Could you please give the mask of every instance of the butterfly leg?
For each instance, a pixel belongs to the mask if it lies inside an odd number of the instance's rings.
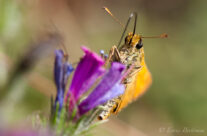
[[[133,78],[136,74],[138,72],[141,70],[142,66],[136,66],[132,64],[133,65],[130,65],[126,73],[127,73],[124,77],[122,81],[122,83],[126,85],[127,84],[131,83],[133,79]]]
[[[119,62],[121,61],[120,55],[119,51],[115,45],[113,46],[112,47],[110,50],[108,58],[106,60],[105,65],[106,67],[109,63],[110,62],[116,61]]]
[[[128,75],[128,77],[132,77],[136,75],[138,71],[139,72],[142,68],[142,66],[138,66],[140,67],[134,67],[133,71]]]

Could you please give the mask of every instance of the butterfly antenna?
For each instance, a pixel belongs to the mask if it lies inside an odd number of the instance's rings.
[[[137,14],[138,13],[134,12],[132,13],[135,18],[133,31],[133,37],[135,34],[136,30],[137,18]]]
[[[120,46],[125,34],[129,24],[133,16],[134,18],[135,16],[134,27],[133,32],[133,36],[134,36],[136,29],[137,18],[137,14],[138,13],[134,12],[132,14],[131,12],[129,19],[128,19],[126,24],[124,28],[124,30],[122,34],[121,38],[118,44],[117,48],[119,48],[119,46]]]
[[[156,36],[147,36],[149,37],[145,36],[141,36],[141,38],[167,38],[168,36],[168,34],[164,33],[163,34]]]
[[[122,24],[121,21],[113,15],[111,11],[106,7],[103,7],[103,8],[114,20],[124,28],[123,22]]]

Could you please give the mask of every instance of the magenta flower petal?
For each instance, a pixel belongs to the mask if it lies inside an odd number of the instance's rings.
[[[97,78],[103,74],[105,70],[102,67],[104,63],[104,60],[99,56],[95,53],[91,52],[90,50],[85,47],[82,47],[82,49],[85,53],[84,57],[82,58],[77,67],[74,74],[70,88],[67,93],[66,100],[70,95],[73,99],[73,103],[79,100],[80,96],[87,91],[88,91],[91,86],[96,82]]]
[[[99,105],[104,103],[111,99],[116,97],[120,95],[124,92],[124,86],[120,84],[121,79],[123,75],[122,73],[125,68],[125,66],[124,65],[117,62],[113,62],[111,67],[110,69],[105,75],[102,80],[97,86],[91,94],[84,100],[80,103],[79,108],[79,114],[82,115],[92,109]]]

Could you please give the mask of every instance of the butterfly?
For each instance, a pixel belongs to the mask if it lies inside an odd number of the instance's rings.
[[[163,34],[159,36],[148,37],[144,37],[138,34],[135,34],[136,28],[137,17],[137,13],[133,12],[130,16],[124,28],[124,31],[121,37],[121,39],[118,45],[119,46],[113,46],[110,51],[108,59],[106,61],[106,66],[109,62],[113,62],[116,61],[126,65],[127,69],[127,75],[123,78],[122,82],[125,86],[125,90],[124,94],[107,102],[103,107],[103,109],[100,114],[99,113],[98,119],[102,120],[106,119],[112,114],[116,114],[122,110],[124,108],[130,103],[134,101],[142,95],[150,86],[152,82],[152,79],[151,74],[145,62],[144,50],[143,43],[143,38],[163,38],[167,37],[167,34]],[[130,21],[134,16],[135,19],[133,32],[128,33],[122,46],[120,46],[125,34]],[[108,8],[104,7],[104,8],[115,20],[116,21],[123,26],[118,19],[115,18]]]

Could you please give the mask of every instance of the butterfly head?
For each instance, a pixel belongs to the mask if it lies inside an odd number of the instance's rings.
[[[130,32],[130,34],[129,32],[125,39],[125,45],[128,45],[131,49],[131,47],[134,48],[138,49],[138,50],[142,48],[143,46],[142,39],[140,35],[136,34],[134,34]]]

